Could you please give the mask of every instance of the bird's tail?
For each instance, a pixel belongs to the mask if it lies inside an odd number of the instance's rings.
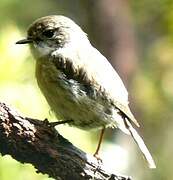
[[[125,118],[124,121],[126,127],[130,133],[136,143],[141,151],[148,164],[149,168],[156,168],[155,162],[154,161],[150,153],[143,140],[138,133],[133,127],[127,118]]]

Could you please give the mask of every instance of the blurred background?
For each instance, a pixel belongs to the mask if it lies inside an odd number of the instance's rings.
[[[35,63],[27,46],[15,45],[16,41],[21,39],[25,36],[28,25],[36,19],[45,15],[60,14],[70,17],[84,29],[93,45],[103,54],[108,58],[123,80],[129,92],[130,107],[141,125],[139,132],[143,137],[155,160],[157,165],[157,169],[153,170],[148,169],[147,165],[133,140],[118,130],[107,130],[101,151],[101,155],[108,169],[116,172],[132,176],[134,180],[167,180],[173,178],[173,144],[171,139],[173,138],[173,0],[133,0],[129,1],[125,0],[86,0],[88,1],[75,0],[71,1],[67,0],[29,0],[1,0],[0,7],[0,101],[8,103],[27,116],[42,119],[56,120],[38,88],[34,75],[34,67]],[[10,180],[15,178],[17,180],[49,180],[48,176],[36,173],[33,166],[26,164],[20,164],[9,156],[4,157],[0,156],[0,180]],[[86,152],[93,153],[96,147],[99,131],[92,131],[88,132],[65,126],[59,126],[58,129],[63,136],[67,138],[77,146]]]

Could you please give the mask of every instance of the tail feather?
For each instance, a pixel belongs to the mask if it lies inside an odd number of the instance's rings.
[[[155,162],[154,161],[150,153],[143,140],[138,133],[133,127],[127,118],[125,118],[124,121],[125,124],[127,129],[128,129],[131,135],[136,143],[140,149],[143,155],[147,162],[149,167],[152,168],[156,168]]]

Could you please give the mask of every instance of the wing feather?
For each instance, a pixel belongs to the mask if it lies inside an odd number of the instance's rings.
[[[84,51],[86,52],[82,52],[82,48],[81,47],[80,52],[74,53],[75,51],[66,52],[66,51],[61,52],[61,54],[53,56],[53,62],[57,68],[64,72],[67,78],[76,80],[77,81],[87,86],[91,86],[95,88],[96,94],[104,96],[103,98],[107,99],[113,105],[123,113],[121,114],[126,117],[137,126],[139,127],[139,125],[137,121],[132,114],[128,105],[128,94],[126,89],[120,77],[119,76],[105,57],[98,51],[94,48],[90,47],[90,52],[87,53],[85,48]]]

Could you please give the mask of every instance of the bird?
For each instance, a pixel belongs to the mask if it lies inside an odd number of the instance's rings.
[[[155,163],[150,153],[143,140],[136,130],[139,126],[139,124],[133,115],[129,107],[128,93],[123,82],[118,74],[109,62],[90,42],[86,33],[71,19],[62,15],[49,15],[35,20],[29,27],[27,31],[27,37],[16,42],[16,44],[29,44],[30,46],[31,52],[36,61],[36,68],[35,73],[38,85],[46,99],[51,109],[59,120],[65,121],[69,126],[73,126],[84,130],[99,129],[101,130],[99,142],[95,153],[95,157],[98,157],[99,152],[104,133],[106,128],[118,128],[133,138],[147,162],[150,168],[156,168]]]

